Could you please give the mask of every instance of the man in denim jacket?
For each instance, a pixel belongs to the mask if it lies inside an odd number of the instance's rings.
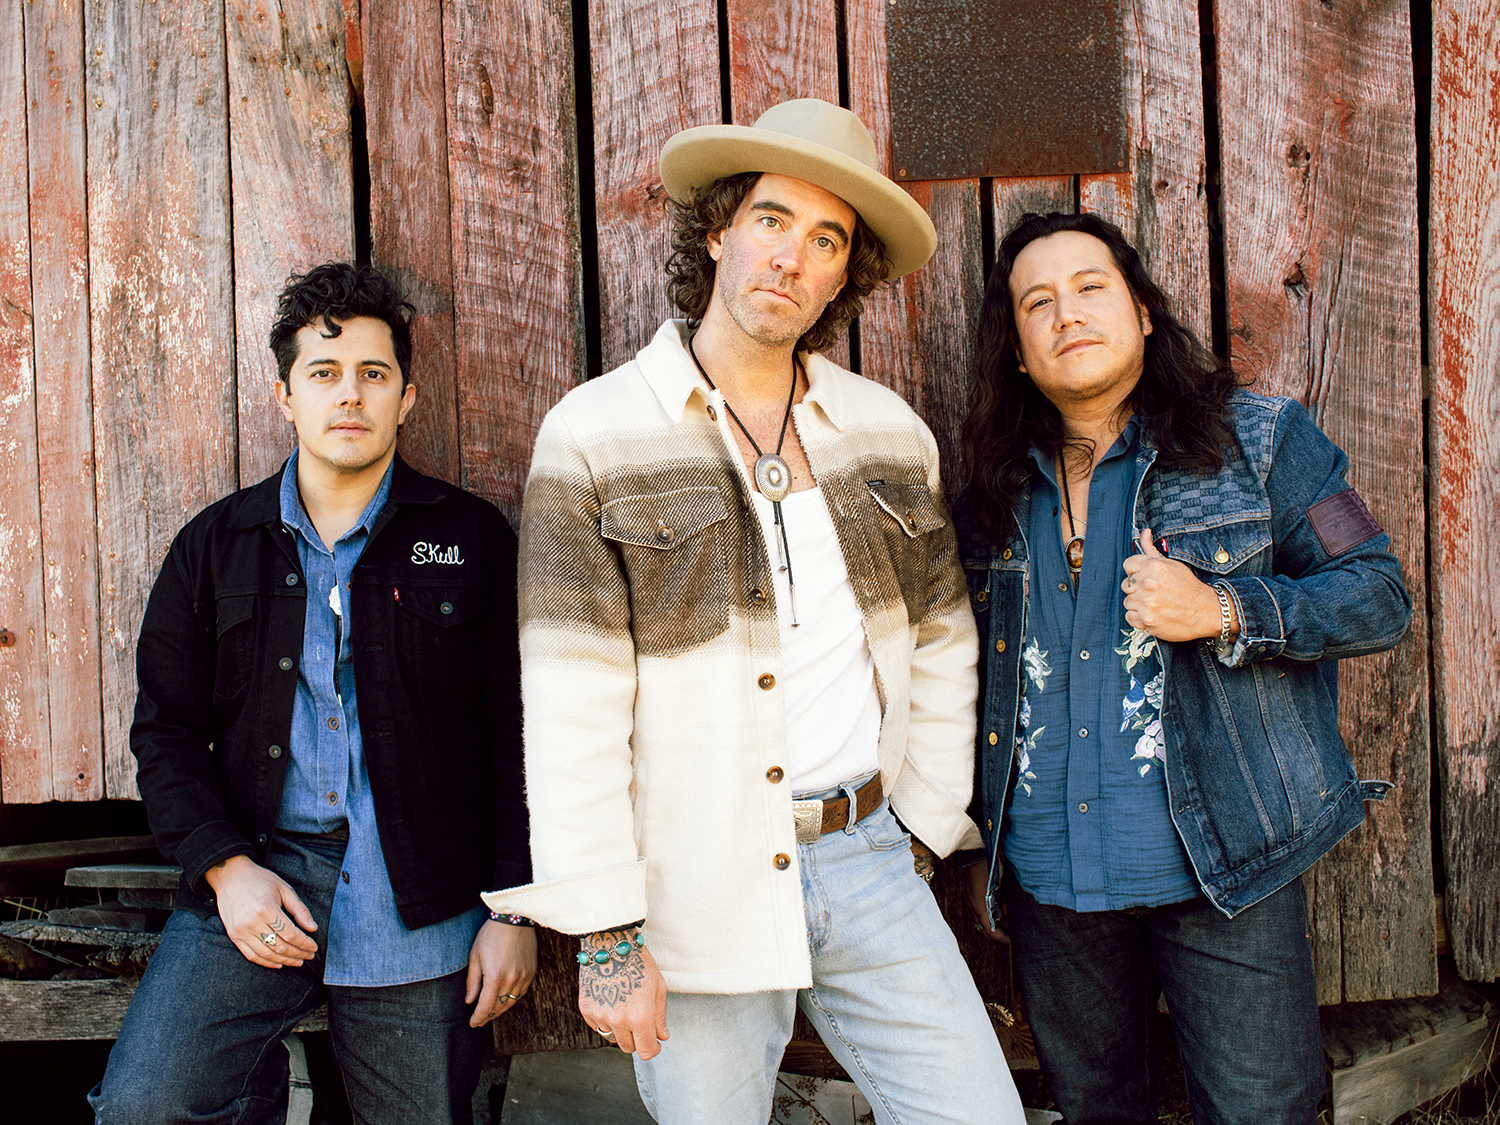
[[[989,860],[969,867],[971,898],[987,933],[1006,940],[994,921],[1005,910],[1024,1002],[1047,1080],[1069,1124],[1156,1121],[1145,1050],[1153,976],[1168,1002],[1197,1122],[1314,1121],[1323,1086],[1318,1014],[1301,874],[1363,819],[1363,801],[1383,797],[1387,782],[1360,782],[1337,727],[1337,659],[1389,649],[1404,635],[1411,605],[1388,540],[1344,478],[1348,461],[1293,400],[1253,395],[1180,324],[1119,229],[1094,215],[1026,215],[1002,243],[982,312],[975,397],[963,433],[972,478],[954,513],[981,641],[978,813]]]

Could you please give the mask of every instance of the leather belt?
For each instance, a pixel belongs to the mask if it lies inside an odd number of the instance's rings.
[[[880,777],[878,773],[855,792],[854,816],[850,816],[848,796],[844,796],[823,800],[792,800],[797,843],[813,843],[823,834],[843,829],[879,808],[884,798]]]

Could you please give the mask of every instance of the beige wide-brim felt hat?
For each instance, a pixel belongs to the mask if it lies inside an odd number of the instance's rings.
[[[683,203],[718,179],[744,172],[776,173],[803,180],[839,196],[853,208],[885,245],[893,279],[913,272],[927,262],[936,248],[936,232],[926,212],[906,192],[877,170],[875,146],[865,126],[854,113],[818,99],[797,99],[780,104],[764,112],[753,126],[715,125],[690,128],[671,137],[660,152],[660,176],[671,197]]]

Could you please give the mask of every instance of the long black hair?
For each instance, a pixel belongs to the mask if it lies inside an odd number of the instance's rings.
[[[1226,413],[1228,398],[1242,382],[1227,362],[1218,359],[1173,315],[1167,296],[1148,275],[1137,251],[1115,225],[1095,214],[1026,213],[1001,242],[982,305],[968,412],[961,428],[961,446],[968,472],[967,507],[977,524],[998,544],[1014,530],[1012,508],[1031,472],[1030,449],[1034,445],[1046,455],[1057,456],[1068,443],[1059,412],[1020,368],[1010,278],[1018,254],[1033,241],[1065,230],[1095,236],[1108,247],[1136,302],[1148,312],[1153,331],[1145,339],[1144,370],[1129,403],[1144,422],[1144,434],[1157,448],[1161,464],[1207,471],[1219,469],[1230,434]]]

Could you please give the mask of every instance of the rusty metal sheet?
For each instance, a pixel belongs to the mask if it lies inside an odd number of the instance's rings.
[[[898,181],[1112,172],[1126,168],[1127,129],[1124,100],[1124,63],[1119,0],[1078,0],[1046,5],[1009,0],[890,0],[887,9],[887,52],[892,121],[893,171]]]

